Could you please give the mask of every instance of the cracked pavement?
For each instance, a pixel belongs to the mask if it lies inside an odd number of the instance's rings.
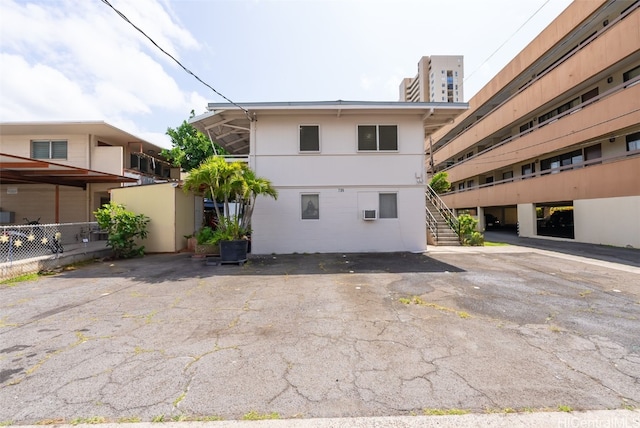
[[[434,251],[427,254],[323,254],[252,257],[245,266],[210,266],[185,254],[153,255],[135,260],[98,262],[35,281],[0,287],[0,422],[23,424],[100,416],[115,422],[121,418],[191,417],[216,416],[237,420],[249,412],[278,413],[283,418],[318,418],[422,414],[423,409],[465,409],[472,412],[554,410],[563,405],[577,410],[635,408],[640,406],[640,268],[618,268],[612,263],[593,263],[517,247],[488,247],[465,251]]]

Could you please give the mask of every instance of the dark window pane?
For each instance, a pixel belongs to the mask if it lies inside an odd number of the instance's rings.
[[[598,96],[599,92],[598,87],[595,88],[589,91],[582,95],[581,99],[583,103],[590,99],[595,97]]]
[[[37,159],[49,159],[49,141],[32,141],[32,158]]]
[[[397,218],[397,194],[393,193],[380,193],[379,196],[379,218]]]
[[[384,126],[380,125],[379,128],[379,136],[380,140],[379,145],[379,150],[398,150],[397,135],[397,126]]]
[[[376,125],[363,125],[358,127],[358,150],[377,150],[376,137]]]
[[[623,73],[623,81],[625,82],[634,78],[640,76],[640,66],[636,67],[635,68]]]
[[[319,194],[310,194],[308,195],[301,195],[301,199],[302,219],[319,219]]]
[[[630,134],[626,136],[626,139],[627,151],[632,151],[640,149],[640,132],[635,132],[637,133]]]
[[[319,151],[319,126],[312,126],[304,125],[300,127],[300,151]]]
[[[67,141],[53,141],[51,142],[52,146],[52,159],[66,159],[67,157]]]

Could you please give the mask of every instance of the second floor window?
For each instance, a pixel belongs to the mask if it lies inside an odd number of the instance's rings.
[[[39,140],[31,142],[31,158],[36,159],[67,159],[67,140]]]
[[[358,151],[398,151],[398,133],[396,125],[358,125]]]
[[[320,150],[319,143],[320,145],[319,134],[319,125],[299,125],[299,152],[319,152]]]

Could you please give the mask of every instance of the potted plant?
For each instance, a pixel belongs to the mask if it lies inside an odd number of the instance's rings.
[[[221,262],[245,262],[251,228],[251,219],[257,198],[261,195],[277,198],[277,193],[269,180],[257,177],[245,162],[228,162],[221,156],[212,156],[204,161],[196,168],[190,171],[184,183],[184,190],[201,193],[215,201],[222,203],[222,213],[218,204],[214,204],[216,215],[219,220],[216,231],[216,238],[220,245]],[[229,246],[234,249],[233,255],[228,253]]]

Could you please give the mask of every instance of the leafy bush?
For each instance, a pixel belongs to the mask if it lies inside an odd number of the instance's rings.
[[[443,171],[444,172],[439,172],[434,175],[433,176],[429,184],[432,189],[438,194],[445,193],[449,191],[451,186],[448,180],[448,173]]]
[[[198,232],[196,236],[197,242],[199,245],[210,244],[215,244],[218,242],[213,242],[215,234],[214,229],[208,226],[203,226]]]
[[[462,245],[473,246],[480,246],[484,245],[484,237],[481,233],[476,230],[478,222],[478,220],[468,214],[463,214],[458,217],[459,227],[459,231],[461,239]]]
[[[150,219],[144,215],[126,211],[123,205],[110,202],[94,212],[100,228],[108,233],[107,246],[112,248],[114,258],[130,258],[144,255],[144,246],[137,246],[136,239],[145,239],[148,233],[147,228]]]

